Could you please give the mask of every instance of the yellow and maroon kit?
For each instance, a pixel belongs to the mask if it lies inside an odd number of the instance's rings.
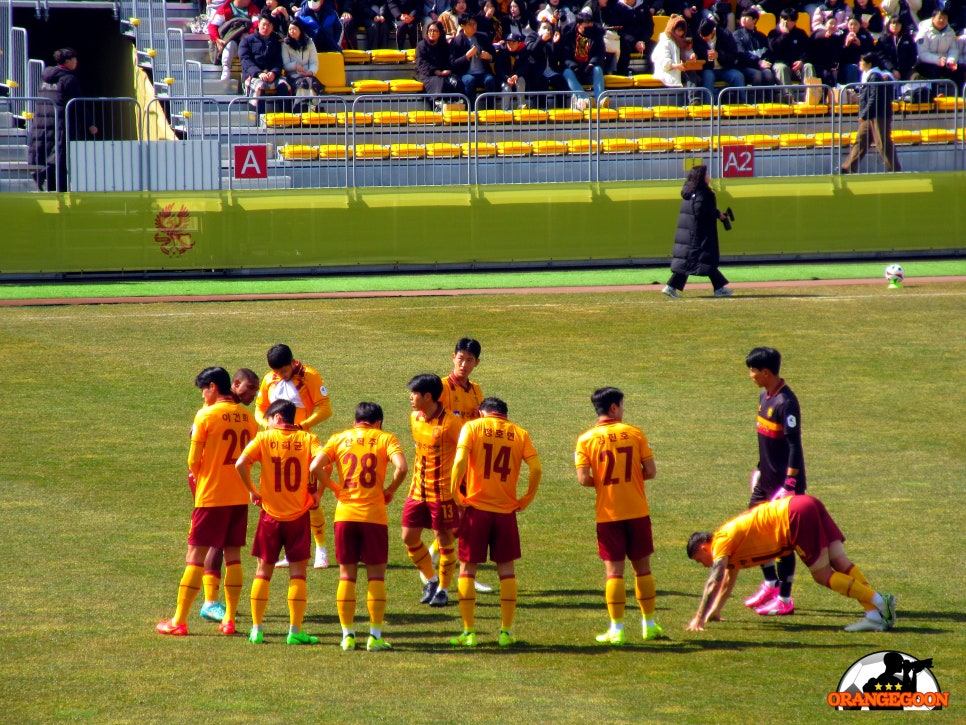
[[[498,513],[513,513],[519,507],[516,487],[521,468],[521,462],[533,459],[538,455],[527,431],[499,415],[490,414],[464,424],[459,439],[459,448],[465,449],[469,462],[467,470],[465,501],[466,505],[480,510]]]
[[[196,414],[192,428],[188,465],[196,480],[195,508],[222,506],[247,505],[249,501],[248,492],[235,470],[235,463],[245,448],[258,432],[258,426],[253,414],[242,405],[229,400],[220,400],[211,405],[201,408]]]
[[[789,514],[789,505],[795,497],[787,497],[775,501],[763,503],[730,520],[721,526],[714,534],[711,545],[712,556],[715,560],[727,555],[730,569],[742,569],[768,562],[794,552],[794,547],[790,537]]]
[[[619,521],[649,516],[649,508],[644,485],[642,463],[654,457],[646,437],[641,429],[615,420],[604,420],[578,437],[575,453],[575,468],[588,468],[592,471],[596,496],[596,519],[598,523]]]
[[[450,479],[461,427],[460,419],[440,404],[434,414],[428,417],[418,411],[413,411],[411,415],[411,431],[415,446],[415,458],[413,468],[413,475],[408,497],[416,501],[431,502],[452,501]]]
[[[396,436],[379,428],[360,423],[349,429],[331,436],[322,449],[337,471],[341,485],[334,517],[335,522],[352,521],[388,525],[384,495],[384,485],[388,464],[394,455],[404,452]]]
[[[331,405],[326,387],[319,373],[313,368],[303,365],[296,361],[293,365],[293,373],[290,380],[285,381],[276,372],[270,372],[262,379],[255,403],[255,408],[262,419],[271,403],[279,399],[288,400],[297,406],[295,424],[300,426],[308,417],[315,417],[317,422],[331,416]]]
[[[443,382],[443,391],[439,401],[443,406],[460,420],[460,425],[480,417],[479,407],[483,399],[481,388],[476,382],[469,381],[465,386],[451,373]]]
[[[321,452],[321,443],[315,435],[292,426],[284,426],[260,432],[245,449],[245,453],[251,461],[261,463],[259,486],[263,510],[276,521],[293,521],[307,512],[313,504],[313,497],[309,490],[309,467],[314,457]]]

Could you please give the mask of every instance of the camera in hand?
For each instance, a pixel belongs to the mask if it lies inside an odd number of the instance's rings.
[[[730,206],[724,211],[724,217],[722,220],[723,226],[726,231],[729,231],[733,228],[731,223],[735,218],[734,214]]]

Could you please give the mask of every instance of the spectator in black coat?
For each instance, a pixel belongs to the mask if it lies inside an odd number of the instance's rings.
[[[392,18],[394,24],[397,49],[404,50],[408,41],[409,47],[416,48],[419,24],[418,19],[422,11],[422,0],[388,0],[386,6]]]
[[[771,63],[778,83],[785,86],[791,85],[794,80],[803,80],[806,75],[814,75],[814,68],[810,67],[806,60],[806,55],[809,49],[809,36],[797,24],[798,13],[793,9],[787,8],[782,11],[776,28],[767,36],[768,48],[765,59]]]
[[[482,87],[484,92],[491,93],[497,91],[498,87],[492,68],[495,52],[489,37],[482,33],[477,32],[477,24],[475,19],[467,13],[459,18],[460,30],[450,44],[450,54],[453,71],[461,78],[467,96],[471,103],[475,102],[478,87]]]
[[[673,246],[671,268],[672,274],[662,293],[673,298],[679,298],[690,275],[709,277],[716,297],[727,297],[734,293],[727,287],[728,281],[719,270],[720,257],[717,224],[719,220],[723,221],[726,217],[716,206],[716,197],[708,182],[708,168],[704,165],[696,165],[689,170],[681,192],[682,200]]]
[[[837,76],[838,83],[842,85],[858,83],[861,76],[861,71],[859,67],[860,58],[865,55],[873,53],[875,48],[875,40],[871,33],[862,27],[859,18],[853,15],[847,22],[847,30],[841,55],[839,61],[839,70]]]
[[[748,85],[757,86],[767,86],[776,84],[776,78],[772,68],[772,64],[764,58],[768,49],[767,37],[756,28],[760,13],[755,8],[748,8],[739,19],[740,26],[733,35],[739,54],[738,67],[742,72]]]
[[[859,124],[856,141],[851,147],[849,156],[841,168],[841,173],[854,173],[857,169],[860,161],[868,151],[872,137],[888,171],[897,172],[901,169],[891,137],[893,113],[892,104],[892,86],[882,82],[890,80],[874,65],[875,57],[872,53],[861,56],[860,64],[862,85],[859,92]]]
[[[282,75],[283,62],[280,42],[275,32],[275,28],[271,17],[261,16],[259,20],[257,30],[254,34],[245,36],[240,45],[239,52],[242,68],[243,86],[248,96],[256,97],[263,95],[270,90],[274,90],[277,96],[292,96],[291,86]]]
[[[559,43],[559,32],[555,32],[551,23],[542,21],[539,25],[536,33],[530,36],[526,36],[525,42],[529,63],[529,75],[526,76],[527,86],[531,91],[563,91],[567,89],[567,85],[561,73],[558,61],[554,49],[555,36]]]
[[[878,40],[875,47],[878,66],[889,73],[897,80],[909,80],[918,58],[918,53],[915,42],[907,27],[903,23],[899,16],[888,18],[883,35]]]
[[[844,47],[845,35],[833,16],[826,20],[825,25],[817,28],[810,37],[806,55],[808,62],[814,69],[814,76],[820,79],[823,84],[834,87],[837,82],[837,77],[840,60]]]
[[[453,72],[450,56],[450,50],[442,24],[437,21],[426,25],[423,38],[418,44],[416,50],[416,76],[424,85],[424,90],[427,94],[438,95],[447,93],[465,94],[464,86],[459,76]]]
[[[707,91],[713,102],[716,103],[721,89],[716,86],[716,82],[723,81],[730,87],[743,87],[745,83],[744,76],[738,68],[739,54],[736,42],[730,32],[725,28],[719,27],[709,19],[705,19],[699,27],[699,33],[692,43],[696,58],[706,61],[704,67],[700,72],[701,84]]]

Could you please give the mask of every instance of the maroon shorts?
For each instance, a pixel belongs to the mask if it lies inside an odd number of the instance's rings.
[[[516,513],[498,513],[467,507],[464,511],[461,523],[458,554],[460,562],[483,564],[487,559],[487,551],[489,550],[490,560],[498,564],[517,560],[521,558],[521,552]]]
[[[367,565],[387,565],[389,548],[388,535],[388,526],[384,524],[350,521],[337,521],[334,525],[335,534],[336,560],[341,565],[353,565],[361,562]]]
[[[823,503],[814,497],[804,495],[793,497],[789,504],[788,512],[791,543],[806,566],[811,567],[819,558],[823,549],[827,548],[831,542],[845,541],[845,537],[827,511]]]
[[[189,546],[224,548],[245,545],[248,519],[248,504],[207,507],[195,508],[192,513],[188,542]]]
[[[611,522],[597,522],[597,535],[599,556],[601,560],[615,562],[627,559],[633,562],[653,554],[654,550],[650,516]]]
[[[451,500],[442,502],[434,501],[428,502],[415,500],[407,497],[404,506],[402,517],[402,526],[406,528],[430,528],[435,531],[446,530],[456,530],[459,525],[459,514],[455,503]]]
[[[276,562],[283,547],[287,558],[291,563],[309,560],[311,544],[311,536],[308,511],[294,521],[277,521],[265,512],[261,511],[252,549],[252,555],[269,562]]]

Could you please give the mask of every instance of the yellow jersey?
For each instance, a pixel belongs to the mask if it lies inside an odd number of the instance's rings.
[[[644,483],[642,463],[654,457],[646,436],[640,428],[614,420],[601,421],[578,438],[575,453],[575,468],[588,468],[592,471],[596,496],[596,519],[597,523],[619,521],[649,516],[649,509]]]

